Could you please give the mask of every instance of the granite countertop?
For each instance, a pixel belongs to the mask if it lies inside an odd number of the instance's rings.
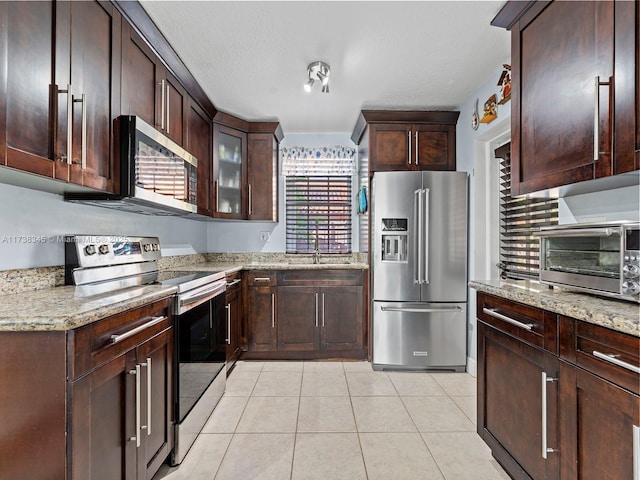
[[[114,293],[97,293],[85,287],[65,286],[58,286],[0,295],[0,331],[64,331],[73,329],[130,309],[173,295],[177,288],[158,285],[133,286]],[[203,255],[199,263],[182,264],[169,257],[165,261],[166,265],[161,265],[161,270],[222,271],[229,274],[243,270],[272,269],[272,270],[317,269],[368,269],[368,264],[359,262],[329,263],[331,259],[325,259],[326,263],[315,264],[286,261],[283,255],[267,259],[239,258],[225,258],[208,262]],[[35,270],[25,277],[29,283],[43,275]],[[10,285],[17,275],[14,271],[4,282]]]
[[[514,280],[479,280],[469,282],[469,286],[479,291],[550,311],[587,322],[639,337],[640,337],[640,304],[619,300],[609,299],[598,296],[582,293],[572,292],[556,287],[552,289],[547,286],[536,281]]]
[[[106,294],[92,294],[81,287],[63,286],[0,296],[0,331],[63,331],[70,330],[127,310],[141,306],[172,295],[177,291],[176,287],[170,287],[158,285],[146,285],[133,287]]]

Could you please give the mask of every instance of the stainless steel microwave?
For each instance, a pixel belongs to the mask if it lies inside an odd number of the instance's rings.
[[[640,303],[640,222],[618,222],[603,224],[574,224],[542,228],[537,234],[540,238],[540,282]]]
[[[138,117],[132,116],[122,116],[116,119],[114,141],[119,160],[120,181],[118,194],[102,192],[74,192],[65,193],[65,201],[88,204],[143,214],[180,216],[197,213],[197,159],[187,151]]]

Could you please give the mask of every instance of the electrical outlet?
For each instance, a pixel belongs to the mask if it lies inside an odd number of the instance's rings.
[[[260,232],[260,240],[266,242],[268,241],[270,237],[270,233],[267,231],[262,231],[264,232]]]

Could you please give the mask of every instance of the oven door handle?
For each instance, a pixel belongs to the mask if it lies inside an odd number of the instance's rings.
[[[191,294],[187,295],[179,296],[179,303],[180,307],[191,305],[203,299],[212,298],[226,290],[226,280],[220,280],[222,281],[216,282],[212,285],[207,285],[198,289],[194,290]]]
[[[613,228],[578,228],[574,229],[571,229],[555,231],[541,231],[532,233],[534,236],[545,237],[577,237],[600,236],[610,236],[620,230]]]

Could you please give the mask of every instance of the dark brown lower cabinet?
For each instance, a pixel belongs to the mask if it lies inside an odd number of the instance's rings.
[[[242,337],[241,327],[242,311],[242,290],[240,286],[241,278],[240,272],[227,276],[227,288],[225,296],[226,305],[225,309],[227,324],[227,336],[226,359],[227,375],[228,375],[239,357],[241,351]]]
[[[480,293],[478,297],[478,433],[489,446],[493,455],[514,479],[611,480],[635,479],[640,473],[640,374],[640,338],[592,324],[489,295]]]
[[[557,430],[558,408],[558,360],[552,355],[527,344],[479,321],[478,326],[479,344],[478,355],[480,366],[478,373],[478,433],[491,448],[494,456],[515,479],[545,479],[558,478],[558,447]],[[546,452],[543,457],[543,448],[551,448],[553,452]],[[543,432],[543,421],[546,427]],[[544,377],[547,381],[543,384]]]
[[[247,330],[248,350],[264,352],[275,351],[277,348],[277,343],[275,315],[276,304],[277,288],[270,286],[254,286],[247,289],[246,309],[247,313]]]
[[[562,400],[560,414],[562,425],[562,447],[561,478],[585,480],[620,479],[634,479],[634,460],[638,461],[640,445],[634,446],[633,435],[640,435],[640,397],[586,371],[565,362],[561,362],[560,373],[563,380],[561,387]]]
[[[247,291],[247,315],[246,319],[249,341],[247,358],[261,358],[257,352],[264,352],[265,358],[296,359],[328,358],[334,356],[353,358],[366,358],[366,347],[364,343],[363,296],[363,272],[354,270],[282,270],[270,286],[248,286]],[[263,279],[266,283],[272,277],[254,275],[249,278],[249,283]]]
[[[0,478],[91,480],[144,480],[152,478],[173,448],[173,359],[174,344],[173,321],[169,311],[170,300],[166,299],[116,315],[70,331],[42,332],[0,332],[0,420],[7,434],[0,435]],[[25,388],[29,380],[31,389]]]

